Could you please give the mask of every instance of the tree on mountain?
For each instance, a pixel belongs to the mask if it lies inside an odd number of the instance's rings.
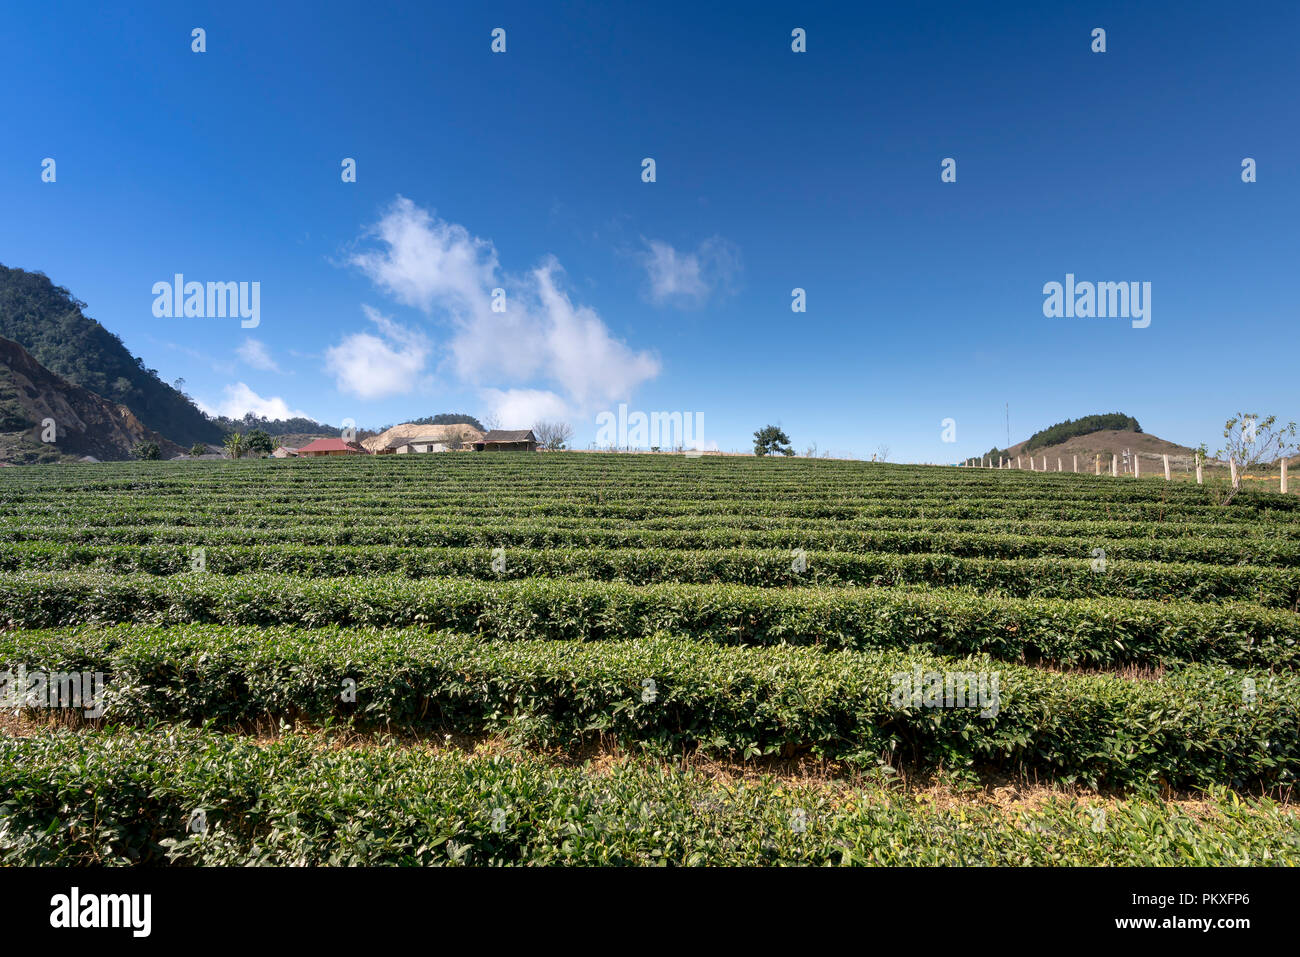
[[[489,431],[475,416],[463,413],[441,413],[436,415],[410,420],[410,424],[425,425],[448,425],[463,424],[468,425],[481,432]]]
[[[764,456],[772,454],[778,454],[792,457],[795,453],[791,445],[791,440],[782,429],[774,425],[768,425],[754,433],[754,455],[759,456]]]
[[[1117,412],[1116,413],[1089,415],[1076,420],[1067,420],[1035,433],[1025,442],[1024,448],[1026,452],[1062,443],[1070,438],[1104,430],[1113,430],[1143,432],[1136,418]]]
[[[304,434],[331,437],[340,437],[341,429],[308,418],[298,417],[279,420],[271,420],[248,411],[243,417],[238,419],[222,416],[211,417],[210,421],[219,426],[224,433],[237,430],[241,431],[258,429],[273,437],[289,434]]]

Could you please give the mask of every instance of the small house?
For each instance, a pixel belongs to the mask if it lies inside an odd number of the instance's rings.
[[[498,430],[494,429],[486,433],[480,441],[476,442],[474,446],[477,451],[536,451],[539,443],[532,430]]]
[[[340,438],[322,438],[314,441],[298,449],[297,453],[299,457],[312,457],[368,454],[361,446],[354,442],[348,442]]]

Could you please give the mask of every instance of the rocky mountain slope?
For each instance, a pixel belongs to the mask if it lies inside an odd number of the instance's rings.
[[[51,372],[15,341],[0,337],[0,462],[21,463],[76,458],[88,455],[101,460],[130,459],[132,447],[141,442],[156,442],[164,459],[181,453],[184,449],[145,426],[127,406],[114,403]],[[51,421],[53,442],[43,441],[50,433]]]

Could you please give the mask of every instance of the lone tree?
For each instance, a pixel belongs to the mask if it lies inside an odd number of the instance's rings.
[[[224,446],[231,459],[239,459],[247,450],[244,437],[240,432],[236,431],[228,434],[225,439]]]
[[[196,443],[190,448],[190,455],[195,457],[208,454],[209,450],[207,446],[203,443]]]
[[[566,443],[573,437],[573,429],[568,423],[543,420],[535,423],[532,430],[537,438],[541,447],[553,451],[566,449]]]
[[[144,460],[157,460],[162,456],[158,443],[141,441],[132,447],[132,453],[137,459]]]
[[[791,456],[795,455],[790,439],[782,429],[774,425],[768,425],[754,433],[754,455],[759,456],[765,456],[771,454],[780,454],[786,456]]]
[[[248,452],[269,454],[274,451],[275,445],[270,435],[261,429],[253,429],[244,438],[244,447]]]
[[[1280,427],[1276,426],[1277,416],[1263,418],[1253,413],[1239,413],[1226,421],[1224,430],[1225,446],[1214,454],[1221,459],[1231,457],[1238,467],[1234,489],[1240,489],[1242,475],[1245,471],[1263,464],[1270,464],[1276,459],[1296,455],[1298,448],[1296,443],[1297,427],[1295,421]]]

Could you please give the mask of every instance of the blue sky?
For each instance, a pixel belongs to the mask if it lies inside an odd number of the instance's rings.
[[[169,382],[177,378],[209,409],[299,410],[323,421],[379,425],[443,411],[497,412],[501,427],[528,427],[538,415],[570,420],[579,447],[596,439],[596,414],[626,401],[632,410],[701,412],[706,443],[748,449],[754,428],[779,421],[798,447],[866,456],[887,444],[892,459],[947,462],[1005,443],[1004,403],[1010,403],[1012,441],[1066,417],[1122,410],[1165,439],[1214,447],[1227,416],[1241,409],[1300,419],[1296,398],[1300,7],[1293,3],[1062,3],[845,5],[752,3],[234,4],[188,5],[25,4],[7,10],[0,62],[10,96],[0,146],[0,263],[45,271]],[[236,318],[155,318],[152,287],[179,272],[188,280],[260,282],[260,325],[244,330]],[[1151,325],[1137,330],[1125,319],[1044,318],[1044,283],[1078,280],[1151,283]],[[939,181],[944,157],[957,160],[957,182]],[[356,158],[357,182],[341,182],[342,158]],[[1242,158],[1256,159],[1258,182],[1242,183]],[[807,53],[791,51],[793,28],[807,30]],[[655,158],[657,182],[642,183],[642,158]],[[1106,53],[1092,53],[1092,28],[1106,29]],[[206,53],[191,52],[192,28],[206,30]],[[57,182],[41,182],[43,158],[56,159]],[[791,312],[793,288],[806,289],[807,312]],[[506,312],[491,312],[491,289],[506,290]],[[490,51],[495,27],[506,29],[506,53]],[[942,442],[942,419],[955,419],[957,443]]]

